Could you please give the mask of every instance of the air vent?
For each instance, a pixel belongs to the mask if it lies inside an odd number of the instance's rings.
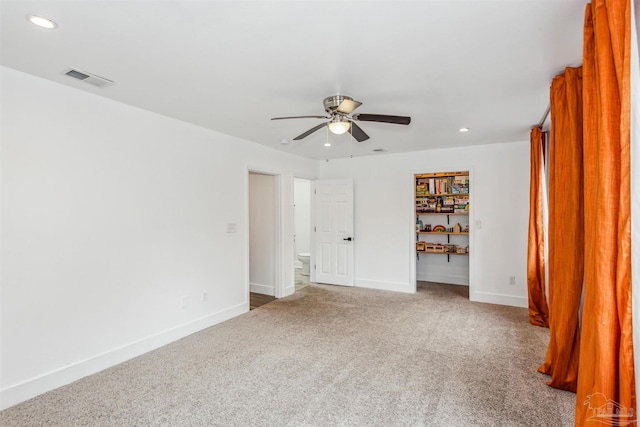
[[[84,80],[88,78],[90,76],[88,75],[72,69],[65,73],[65,74],[69,76],[80,80]]]
[[[386,150],[382,148],[377,148],[379,149],[374,149],[371,151],[381,153],[386,152]]]
[[[68,76],[82,81],[97,87],[104,88],[110,86],[114,84],[114,82],[99,76],[84,72],[76,69],[71,68],[62,73]]]

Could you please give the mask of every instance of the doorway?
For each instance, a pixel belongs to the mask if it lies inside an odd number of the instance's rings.
[[[311,282],[311,229],[312,225],[311,221],[312,203],[311,205],[312,184],[311,180],[300,178],[294,178],[294,266],[295,288],[296,291],[305,287]]]
[[[412,215],[415,232],[412,245],[415,249],[411,272],[412,280],[418,290],[418,284],[440,283],[467,286],[466,294],[471,298],[473,293],[474,250],[474,234],[471,226],[474,222],[474,197],[471,184],[475,184],[472,166],[453,168],[445,168],[434,171],[420,171],[412,176],[412,185],[414,192],[412,199]]]
[[[249,292],[250,310],[273,300],[277,296],[277,285],[279,277],[279,245],[278,241],[279,231],[279,205],[278,176],[249,170],[248,184],[249,264],[248,274],[249,282]]]

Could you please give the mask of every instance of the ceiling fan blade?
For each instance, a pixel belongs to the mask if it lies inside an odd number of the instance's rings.
[[[316,126],[312,128],[300,135],[294,138],[294,140],[299,140],[303,139],[313,133],[322,128],[327,126],[329,124],[327,123],[323,123],[321,124]]]
[[[358,142],[362,142],[370,138],[355,122],[351,122],[350,132],[352,135]]]
[[[348,99],[344,99],[339,105],[336,110],[341,113],[347,114],[351,114],[355,109],[359,107],[362,103],[357,101]]]
[[[307,118],[316,118],[325,119],[329,119],[332,117],[326,116],[292,116],[288,117],[279,117],[271,118],[271,120],[279,120],[288,119]]]
[[[403,116],[384,115],[374,114],[357,114],[353,116],[353,119],[360,121],[366,121],[387,123],[407,125],[411,122],[411,117]]]

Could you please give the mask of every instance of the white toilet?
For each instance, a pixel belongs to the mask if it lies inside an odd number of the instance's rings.
[[[310,253],[298,253],[297,257],[298,259],[302,264],[302,270],[301,274],[307,276],[311,275],[310,274]]]

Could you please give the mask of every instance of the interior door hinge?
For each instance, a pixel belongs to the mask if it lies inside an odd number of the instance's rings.
[[[317,229],[314,225],[314,232],[317,232]]]

